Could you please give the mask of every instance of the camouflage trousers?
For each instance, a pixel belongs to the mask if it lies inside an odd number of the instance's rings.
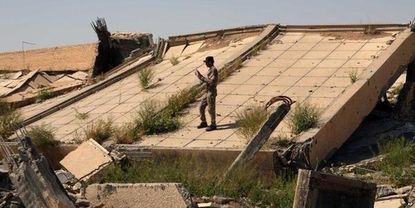
[[[210,116],[212,125],[216,125],[216,111],[215,109],[216,93],[208,92],[209,93],[205,94],[201,100],[199,108],[200,116],[200,118],[202,122],[206,122],[206,117],[205,112],[207,106],[208,108],[208,112]]]

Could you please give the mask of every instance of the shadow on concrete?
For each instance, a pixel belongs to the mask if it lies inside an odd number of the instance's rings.
[[[236,123],[230,123],[228,124],[223,124],[217,125],[217,130],[223,130],[230,129],[234,129],[238,127]]]

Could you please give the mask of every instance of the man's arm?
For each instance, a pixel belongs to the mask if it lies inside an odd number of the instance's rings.
[[[202,75],[201,74],[196,68],[195,73],[195,74],[200,81],[205,82],[206,82],[207,79]]]
[[[213,72],[213,74],[212,78],[208,79],[210,78],[207,78],[200,74],[200,72],[196,70],[197,76],[201,81],[208,84],[217,83],[218,81],[218,72],[216,68],[215,68]]]

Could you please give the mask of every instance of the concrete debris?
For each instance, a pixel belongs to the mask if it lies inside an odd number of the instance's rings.
[[[108,183],[104,184],[93,184],[88,186],[86,190],[86,197],[90,202],[92,207],[97,206],[118,208],[131,207],[141,207],[164,208],[164,207],[177,208],[191,207],[192,203],[190,195],[187,190],[183,188],[181,184],[171,183],[154,183],[132,184],[125,184]]]
[[[105,149],[94,140],[93,139],[89,139],[78,146],[78,148],[68,154],[64,159],[60,161],[60,164],[73,175],[76,179],[81,180],[88,180],[92,176],[101,170],[108,165],[113,162],[113,161],[107,150]]]
[[[406,186],[396,189],[395,190],[396,193],[399,194],[407,194],[412,190],[413,186]]]
[[[77,207],[90,207],[90,202],[88,200],[84,199],[80,199],[78,198],[75,203]]]
[[[208,202],[206,203],[199,203],[198,202],[197,207],[202,208],[204,208],[213,207],[213,203],[212,202]]]
[[[88,77],[88,73],[80,71],[76,72],[72,74],[68,75],[71,77],[78,80],[86,80]]]
[[[217,196],[213,196],[212,200],[216,203],[219,204],[226,204],[232,201],[234,201],[234,199],[229,197]]]
[[[197,205],[197,207],[222,207],[220,208],[229,207],[245,207],[241,201],[234,198],[227,197],[221,196],[216,196],[216,195],[212,197],[201,196],[203,197],[193,197],[192,199],[193,203]]]
[[[376,191],[376,184],[369,183],[349,178],[313,171],[300,169],[298,173],[298,177],[293,208],[330,208],[334,207],[357,208],[365,208],[374,206]]]
[[[0,164],[0,207],[20,207],[24,207],[20,199],[17,195],[12,186],[11,182],[9,178],[8,170],[5,169],[7,168],[3,168],[1,162]]]
[[[17,194],[25,206],[26,207],[32,207],[69,208],[74,207],[63,187],[49,165],[45,157],[39,153],[33,145],[29,137],[22,137],[18,144],[18,155],[13,156],[15,161],[9,163],[10,168],[10,172],[9,176]]]
[[[36,98],[42,90],[46,89],[50,94],[54,96],[64,94],[85,84],[87,80],[88,74],[85,72],[80,71],[71,74],[70,72],[61,72],[60,74],[36,71],[33,71],[22,76],[13,76],[8,77],[2,81],[0,81],[0,96],[3,96],[7,102],[11,104],[15,107],[21,107],[36,102]]]
[[[61,183],[64,184],[68,183],[74,179],[73,175],[66,171],[61,169],[62,170],[59,170],[55,171],[55,173]]]
[[[391,199],[393,200],[380,201],[376,201],[374,205],[374,208],[398,208],[402,207],[401,200],[399,199]]]
[[[130,32],[115,32],[111,34],[111,38],[116,39],[140,39],[140,37],[147,35],[149,34],[147,33]]]
[[[97,35],[99,40],[98,53],[96,57],[94,66],[92,70],[92,76],[96,76],[107,72],[120,64],[127,58],[131,56],[137,57],[149,52],[153,50],[154,46],[152,34],[146,33],[110,33],[107,27],[106,22],[104,18],[97,18],[97,20],[91,23],[92,28],[93,28]]]
[[[377,188],[376,194],[376,198],[387,197],[385,196],[395,195],[396,193],[392,186],[390,185],[378,185]]]
[[[342,166],[340,167],[339,168],[338,172],[353,172],[358,169],[363,169],[361,168],[367,169],[372,167],[376,167],[380,162],[382,162],[384,155],[380,155],[373,158],[367,159],[354,164]],[[333,170],[335,169],[331,169],[332,172],[337,172]]]
[[[414,207],[415,197],[413,190],[413,186],[406,186],[399,188],[394,188],[390,185],[379,185],[377,188],[377,197],[374,208],[389,208],[410,207]]]
[[[406,186],[399,188],[393,188],[392,185],[378,185],[377,188],[377,192],[376,196],[377,200],[383,200],[391,198],[398,198],[407,197],[411,190],[412,190],[412,186]]]

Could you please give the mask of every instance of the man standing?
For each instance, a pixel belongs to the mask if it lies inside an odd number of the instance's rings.
[[[202,99],[199,107],[201,123],[197,128],[203,128],[207,127],[205,131],[211,131],[216,129],[216,119],[215,102],[217,94],[217,88],[216,88],[218,81],[218,72],[214,64],[214,58],[211,56],[206,57],[204,62],[209,69],[207,77],[204,77],[197,69],[195,73],[198,79],[206,85],[206,93]],[[205,114],[206,107],[208,107],[208,112],[210,116],[211,120],[211,125],[208,127]]]

